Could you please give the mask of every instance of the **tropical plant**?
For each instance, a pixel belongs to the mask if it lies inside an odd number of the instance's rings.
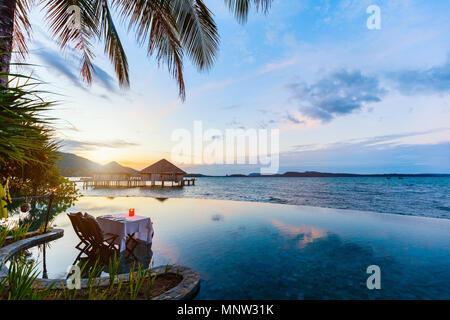
[[[116,252],[114,252],[113,256],[111,256],[109,260],[108,269],[109,279],[110,289],[114,286],[118,272],[119,267],[121,259],[121,255],[117,256]]]
[[[12,75],[5,86],[0,85],[0,121],[1,125],[0,136],[0,175],[4,177],[17,168],[18,164],[29,163],[38,164],[42,166],[46,165],[45,160],[49,153],[55,151],[56,145],[52,140],[52,131],[48,124],[52,119],[42,116],[52,106],[52,102],[46,102],[40,96],[43,92],[36,89],[37,81],[31,77],[22,75]],[[5,54],[0,54],[0,57],[5,56]],[[36,156],[37,152],[41,157]]]
[[[10,233],[12,237],[13,242],[21,240],[25,238],[28,231],[30,229],[31,223],[27,223],[25,224],[19,225],[15,227],[10,229]]]
[[[43,116],[53,104],[53,102],[47,102],[40,96],[47,93],[38,89],[40,82],[28,76],[16,74],[10,77],[7,86],[0,86],[0,183],[4,183],[9,178],[9,192],[15,196],[46,195],[54,188],[58,188],[58,205],[65,208],[71,205],[78,195],[74,183],[61,176],[58,165],[59,157],[59,145],[53,135],[51,123],[54,119]],[[38,206],[38,200],[32,200],[32,211],[28,220],[33,219],[33,213]],[[32,231],[39,227],[40,222],[36,221],[32,227]],[[13,209],[18,203],[12,203],[7,210]]]
[[[151,268],[146,270],[146,276],[144,281],[145,289],[145,293],[146,299],[150,299],[151,297],[151,291],[155,282],[155,281],[159,274],[157,272],[152,275],[152,271]]]
[[[0,248],[6,243],[6,239],[10,235],[12,242],[15,242],[26,238],[26,236],[31,226],[31,223],[23,223],[25,224],[15,223],[13,224],[9,223],[9,224],[2,226],[0,226]]]
[[[128,30],[133,30],[140,45],[145,45],[148,55],[156,55],[157,63],[165,63],[178,84],[180,97],[184,100],[185,92],[183,73],[183,59],[185,54],[199,70],[206,70],[211,67],[217,55],[219,39],[217,28],[213,15],[202,0],[40,0],[52,34],[62,49],[72,47],[79,52],[82,78],[90,84],[95,69],[93,64],[94,54],[93,43],[99,40],[104,43],[104,51],[112,63],[120,85],[126,88],[129,84],[129,71],[127,58],[114,22],[112,11],[116,12],[128,25]],[[0,52],[12,53],[13,48],[23,58],[27,51],[26,39],[31,33],[31,26],[28,16],[35,0],[3,0],[0,6],[0,39],[6,39],[0,45]],[[245,22],[251,6],[266,12],[273,0],[223,0],[240,23]],[[12,54],[0,58],[3,73],[8,73]]]
[[[45,288],[39,288],[36,283],[39,273],[36,269],[36,264],[33,262],[25,262],[19,259],[11,259],[7,274],[2,280],[1,287],[3,287],[2,292],[3,298],[10,300],[14,300],[35,299],[39,300],[43,299],[49,295],[52,288],[52,285]]]
[[[129,275],[129,283],[128,283],[130,299],[135,301],[137,297],[140,292],[145,280],[146,280],[147,274],[147,270],[143,269],[141,264],[138,264],[138,267],[136,271],[133,271],[136,269],[134,263],[133,266],[130,270]]]

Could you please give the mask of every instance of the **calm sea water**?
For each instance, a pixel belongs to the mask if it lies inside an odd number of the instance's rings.
[[[96,216],[106,214],[127,212],[130,207],[136,208],[136,214],[151,217],[155,231],[152,248],[155,265],[173,263],[189,266],[201,275],[201,288],[197,299],[450,299],[450,220],[302,206],[263,203],[192,199],[157,199],[146,197],[82,197],[69,211],[84,211]],[[54,223],[65,230],[64,237],[49,243],[45,258],[49,278],[62,277],[78,253],[74,247],[78,241],[67,216],[62,213],[56,216]],[[372,264],[381,268],[381,290],[370,290],[366,287],[367,269]],[[40,271],[43,266],[43,250],[36,247],[29,251],[29,257],[38,260]]]
[[[83,194],[89,196],[128,196],[151,197],[184,198],[194,198],[265,202],[313,206],[330,208],[347,209],[430,217],[445,218],[450,219],[450,178],[405,178],[401,179],[373,178],[228,178],[206,177],[197,179],[196,186],[191,186],[180,189],[151,189],[145,188],[123,189],[96,189],[82,190]]]

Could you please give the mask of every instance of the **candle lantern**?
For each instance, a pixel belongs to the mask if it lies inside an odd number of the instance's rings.
[[[134,208],[130,208],[129,211],[129,215],[130,217],[134,216],[135,212],[135,209]]]

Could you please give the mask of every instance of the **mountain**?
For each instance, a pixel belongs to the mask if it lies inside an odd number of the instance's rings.
[[[120,164],[114,161],[104,165],[100,167],[100,172],[106,174],[131,174],[133,175],[138,173],[138,171],[134,169],[120,165]]]
[[[127,172],[133,174],[137,173],[137,170],[127,167],[121,165],[114,161],[104,165],[99,164],[85,158],[76,155],[71,153],[60,153],[61,160],[59,163],[60,170],[62,175],[68,177],[79,177],[92,176],[96,172],[109,172],[114,173]]]

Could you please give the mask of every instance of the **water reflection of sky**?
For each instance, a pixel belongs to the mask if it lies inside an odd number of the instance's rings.
[[[201,274],[202,282],[198,299],[259,299],[384,298],[423,298],[450,299],[450,220],[412,217],[388,214],[375,214],[363,212],[272,204],[194,199],[170,199],[163,201],[153,198],[121,197],[116,198],[94,197],[82,197],[70,211],[82,211],[97,215],[128,212],[128,208],[136,208],[136,214],[151,217],[156,231],[152,248],[156,265],[176,263],[192,267]],[[74,245],[78,242],[69,220],[63,213],[55,218],[54,224],[66,230],[64,237],[51,243],[46,253],[49,277],[61,276],[76,256]],[[382,290],[375,291],[366,289],[366,267],[373,264],[379,265],[382,272]],[[41,261],[42,253],[35,247],[30,252]]]

